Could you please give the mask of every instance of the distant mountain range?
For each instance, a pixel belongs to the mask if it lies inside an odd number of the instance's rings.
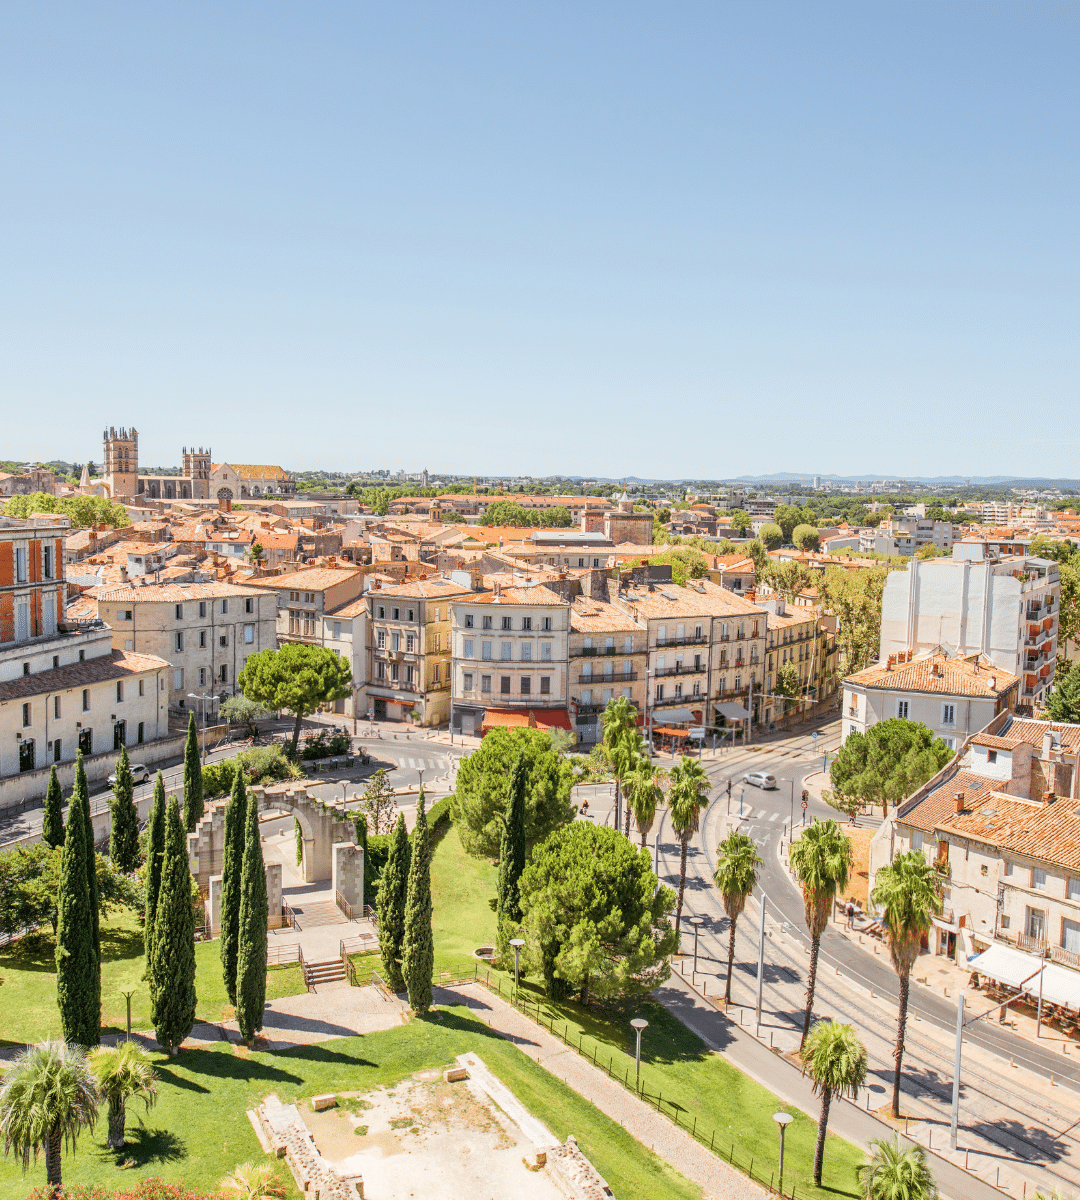
[[[1047,488],[1080,489],[1080,479],[1023,478],[1004,476],[936,476],[932,477],[868,474],[844,476],[822,473],[818,477],[823,483],[840,484],[870,483],[901,480],[923,486],[1004,486],[1043,489]],[[778,472],[765,475],[741,475],[727,482],[744,484],[781,485],[802,484],[811,485],[815,476],[811,473]],[[697,480],[648,478],[627,476],[619,479],[595,477],[596,482],[617,484],[622,482],[642,484],[699,482]],[[582,476],[563,476],[576,482],[592,477]]]

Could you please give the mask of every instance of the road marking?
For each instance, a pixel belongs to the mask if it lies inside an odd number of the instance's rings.
[[[756,819],[760,820],[766,818],[768,814],[767,814],[766,810],[762,809],[756,813]]]
[[[779,813],[773,813],[769,818],[770,821],[775,821],[779,819],[780,815]]]

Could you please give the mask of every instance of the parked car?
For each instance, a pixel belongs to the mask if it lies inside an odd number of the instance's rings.
[[[135,784],[143,783],[148,781],[150,777],[150,771],[148,767],[144,765],[131,763],[130,770]],[[110,787],[115,787],[117,780],[116,772],[114,772],[108,776],[107,782]]]
[[[768,790],[777,789],[778,784],[775,776],[770,773],[762,771],[746,772],[742,777],[744,783],[753,785],[763,790]]]

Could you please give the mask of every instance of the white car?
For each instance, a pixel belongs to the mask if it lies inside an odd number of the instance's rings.
[[[134,784],[140,784],[148,781],[150,776],[150,771],[147,766],[133,763],[130,768]],[[107,782],[110,787],[115,787],[117,779],[116,773],[114,772],[107,777]]]
[[[743,775],[743,782],[757,787],[763,790],[770,790],[777,789],[778,784],[775,776],[767,772],[761,771],[748,772]]]

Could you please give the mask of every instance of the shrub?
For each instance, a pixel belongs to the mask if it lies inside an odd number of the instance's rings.
[[[247,784],[266,784],[299,777],[301,773],[298,767],[285,756],[280,745],[256,747],[233,758],[203,767],[202,771],[204,796],[209,797],[225,795],[231,792],[234,775],[238,767],[244,768]]]
[[[349,753],[351,749],[351,739],[348,734],[339,732],[331,734],[324,729],[315,734],[303,739],[300,749],[300,759],[305,760],[315,760]]]

